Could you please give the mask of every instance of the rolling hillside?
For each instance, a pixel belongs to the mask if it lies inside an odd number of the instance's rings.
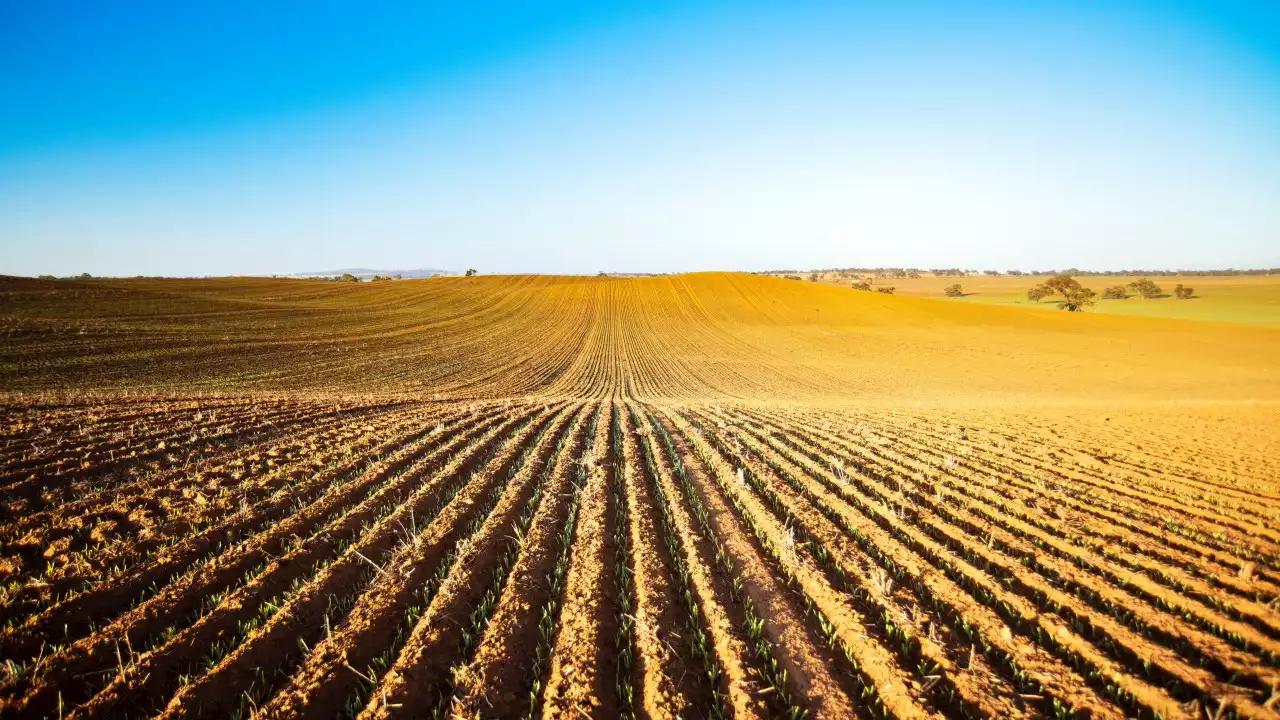
[[[43,281],[11,278],[0,281],[6,342],[0,352],[0,387],[11,390],[104,388],[236,390],[316,390],[498,396],[602,397],[615,392],[644,399],[749,398],[844,402],[1002,403],[1008,401],[1235,401],[1280,399],[1280,330],[1200,322],[1045,312],[874,294],[745,274],[702,273],[651,278],[508,276],[433,279],[356,285],[265,279]]]
[[[26,718],[557,718],[796,717],[886,720],[1062,719],[1267,720],[1280,702],[1280,438],[1276,437],[1280,330],[1239,324],[1051,312],[869,293],[751,275],[704,273],[650,278],[518,277],[446,278],[358,284],[269,279],[0,281],[4,339],[0,350],[0,716]]]

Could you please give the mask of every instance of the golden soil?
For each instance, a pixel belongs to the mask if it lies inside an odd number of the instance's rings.
[[[744,274],[704,273],[653,278],[487,277],[349,284],[271,279],[0,281],[0,717],[531,717],[1184,718],[1277,718],[1280,680],[1280,330],[1260,325],[1057,312],[888,295]]]
[[[0,387],[17,392],[48,388],[91,389],[406,391],[472,396],[604,397],[617,390],[632,397],[970,404],[1274,401],[1280,398],[1280,328],[1026,310],[877,294],[746,274],[702,273],[653,278],[506,276],[351,284],[269,279],[45,281],[9,280],[0,285],[8,340],[0,354]]]

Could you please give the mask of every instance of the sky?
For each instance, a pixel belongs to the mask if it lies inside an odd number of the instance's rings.
[[[754,2],[195,2],[48,1],[0,3],[0,274],[201,275],[294,273],[351,267],[573,273],[895,266],[1015,269],[1280,267],[1280,4],[1273,2]]]

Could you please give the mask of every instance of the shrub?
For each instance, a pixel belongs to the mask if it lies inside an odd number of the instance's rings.
[[[810,282],[816,283],[819,281],[819,277],[818,273],[814,272],[809,274],[808,278]]]
[[[860,279],[852,283],[851,287],[856,290],[867,291],[872,291],[872,285],[870,279]]]
[[[356,283],[360,282],[360,278],[350,273],[345,273],[337,280],[343,282],[349,282]]]
[[[875,292],[887,294],[893,294],[896,288],[893,286],[881,286],[875,288]]]
[[[1105,289],[1101,298],[1108,300],[1122,300],[1128,297],[1126,289],[1123,285],[1117,285]]]
[[[948,297],[959,297],[964,295],[961,285],[957,283],[949,286],[944,289],[944,294]]]
[[[1028,298],[1038,302],[1041,298],[1056,295],[1060,297],[1060,308],[1070,311],[1083,311],[1085,307],[1094,303],[1095,291],[1084,287],[1077,281],[1068,275],[1056,275],[1028,292]]]
[[[476,275],[477,271],[473,268],[470,268],[465,271],[465,277],[471,277]]]
[[[1174,290],[1175,299],[1192,299],[1193,295],[1193,288],[1178,284]]]
[[[1162,293],[1161,288],[1148,278],[1144,278],[1140,280],[1130,283],[1128,287],[1134,290],[1145,299],[1151,299],[1160,297]]]

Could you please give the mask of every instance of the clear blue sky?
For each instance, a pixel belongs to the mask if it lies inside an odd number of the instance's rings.
[[[294,272],[342,267],[479,269],[483,272],[660,271],[885,265],[1047,268],[1280,266],[1280,4],[1213,2],[872,2],[577,3],[79,2],[0,2],[0,273],[207,274]]]

